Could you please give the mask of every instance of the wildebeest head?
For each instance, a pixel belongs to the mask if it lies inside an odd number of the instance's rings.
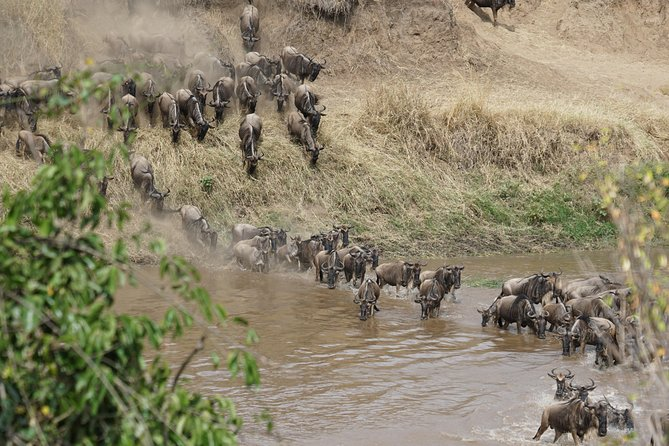
[[[326,64],[326,60],[324,59],[322,63],[319,63],[312,59],[309,59],[308,69],[309,77],[309,81],[314,82],[318,76],[322,68],[323,69],[324,69]]]
[[[584,408],[591,413],[589,414],[597,419],[597,433],[599,437],[604,437],[607,433],[607,424],[608,404],[604,401],[600,401],[592,405],[585,401]]]
[[[211,123],[205,120],[204,119],[202,125],[198,125],[197,134],[197,140],[201,142],[203,141],[208,131],[211,127]]]
[[[329,256],[328,261],[321,266],[321,270],[323,273],[327,273],[327,287],[330,289],[334,289],[336,280],[338,275],[344,268],[344,266],[339,257],[336,250],[332,250]]]
[[[634,430],[634,424],[632,416],[632,411],[630,408],[626,408],[623,410],[617,409],[611,405],[607,398],[604,397],[607,407],[607,420],[613,425],[619,429],[629,431]]]
[[[136,97],[136,84],[135,80],[131,77],[129,77],[121,84],[123,95],[130,94]]]
[[[532,311],[527,315],[532,321],[534,325],[534,329],[539,339],[545,339],[545,332],[547,323],[545,318],[548,313],[544,311],[540,311],[536,312]]]
[[[571,392],[569,388],[569,382],[566,381],[574,378],[573,374],[568,368],[566,374],[561,372],[555,372],[555,368],[547,375],[554,379],[557,387],[554,398],[557,400],[565,400],[570,398]]]
[[[170,193],[170,189],[168,187],[167,192],[163,193],[159,192],[160,191],[155,190],[148,195],[151,200],[151,204],[153,212],[159,214],[163,212],[164,206],[164,200],[168,197]]]
[[[586,402],[590,391],[593,391],[596,387],[594,380],[590,379],[591,383],[590,385],[581,385],[583,386],[575,385],[570,382],[568,385],[569,390],[577,393],[578,398],[582,401]]]
[[[312,136],[315,140],[320,124],[321,116],[327,116],[324,112],[326,110],[326,106],[322,106],[322,110],[317,110],[314,106],[313,112],[308,114],[306,117],[309,123],[311,128]]]
[[[451,265],[450,270],[453,286],[456,289],[460,289],[461,285],[461,273],[464,268],[464,266],[452,266]]]
[[[410,274],[412,277],[412,283],[414,287],[419,288],[421,283],[420,278],[422,267],[427,265],[427,263],[424,263],[416,262],[411,264],[411,269]]]
[[[490,320],[496,312],[496,307],[497,299],[487,308],[477,308],[477,310],[482,316],[482,320],[481,325],[482,327],[486,327]]]
[[[506,0],[506,1],[510,8],[511,9],[515,7],[515,0]]]
[[[376,303],[376,295],[374,294],[373,285],[372,286],[373,280],[368,278],[365,282],[365,288],[362,300],[358,299],[357,293],[353,303],[360,305],[360,314],[359,319],[363,321],[367,320],[368,316],[373,315],[373,310]]]
[[[287,231],[281,228],[275,230],[276,243],[277,247],[283,246],[286,245],[288,236],[287,235]]]

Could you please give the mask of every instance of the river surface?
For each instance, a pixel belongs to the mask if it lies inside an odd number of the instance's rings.
[[[538,427],[543,408],[552,403],[556,384],[546,374],[555,367],[570,369],[576,375],[575,382],[586,384],[591,377],[598,387],[591,395],[597,399],[604,395],[619,406],[626,406],[625,396],[636,386],[639,374],[623,366],[600,371],[594,367],[594,351],[587,351],[585,356],[562,357],[560,342],[550,334],[542,341],[529,332],[516,333],[515,324],[507,330],[482,326],[476,308],[491,303],[500,289],[467,287],[467,283],[481,278],[500,279],[523,276],[540,271],[562,271],[567,279],[598,273],[618,275],[617,259],[610,251],[540,255],[445,259],[450,263],[464,264],[463,287],[456,292],[456,302],[446,298],[439,318],[420,321],[420,305],[413,302],[415,291],[395,296],[395,288],[385,287],[379,300],[381,311],[368,321],[359,321],[352,286],[340,283],[334,291],[316,283],[312,272],[260,274],[227,269],[202,269],[203,281],[216,302],[221,303],[232,314],[246,317],[261,339],[253,349],[261,366],[261,387],[257,390],[246,389],[239,380],[231,380],[224,368],[214,371],[209,354],[214,350],[224,359],[229,345],[239,342],[238,327],[209,327],[206,350],[197,356],[182,375],[187,386],[206,394],[227,396],[233,398],[246,423],[239,439],[242,445],[461,445],[538,444],[531,440]],[[124,289],[117,300],[117,310],[159,318],[172,300],[157,293],[161,285],[153,268],[139,268],[140,287]],[[203,331],[201,327],[163,349],[174,370],[192,350]],[[254,417],[266,409],[273,415],[275,427],[271,436]],[[541,438],[543,444],[554,440],[551,428]],[[609,436],[620,439],[624,433],[609,429]],[[425,269],[434,269],[445,262],[434,260]],[[571,435],[564,435],[558,443],[571,444]]]

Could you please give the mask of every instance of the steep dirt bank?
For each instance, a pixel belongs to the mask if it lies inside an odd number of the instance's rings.
[[[312,86],[328,109],[319,137],[326,147],[316,169],[310,168],[300,149],[288,139],[284,124],[273,103],[261,100],[258,113],[264,118],[262,149],[266,154],[255,181],[242,172],[237,133],[238,114],[210,132],[203,145],[186,136],[179,147],[171,146],[166,130],[142,127],[134,147],[152,160],[159,186],[172,188],[171,207],[192,202],[202,208],[215,227],[225,230],[234,222],[281,225],[303,236],[330,227],[331,223],[347,221],[356,225],[355,239],[379,243],[388,253],[440,255],[546,250],[569,247],[588,248],[611,244],[615,231],[598,205],[595,179],[637,160],[665,160],[669,138],[668,97],[662,93],[667,71],[661,39],[667,32],[666,8],[652,2],[617,2],[605,11],[598,2],[519,1],[516,10],[499,12],[500,26],[493,28],[486,9],[477,14],[458,1],[360,1],[349,19],[340,24],[288,7],[300,2],[256,2],[262,14],[260,52],[276,55],[288,43],[327,63],[327,68]],[[237,19],[241,6],[237,1],[212,1],[210,9],[188,7],[175,17],[156,10],[112,28],[109,14],[126,15],[122,2],[62,3],[78,13],[67,15],[59,35],[79,49],[76,58],[71,48],[61,53],[66,68],[72,69],[82,57],[108,58],[102,36],[109,31],[172,29],[186,38],[186,63],[198,51],[210,51],[237,63],[243,59]],[[100,121],[84,132],[75,117],[63,120],[43,119],[39,127],[54,138],[80,142],[110,152],[121,134],[106,134]],[[13,187],[26,186],[34,165],[16,159],[10,149],[0,153],[3,181]],[[626,39],[632,29],[606,44],[607,27],[582,33],[580,29],[605,18],[623,28],[645,21],[649,24],[636,43]],[[117,159],[112,169],[117,178],[110,189],[112,203],[129,199],[139,211],[125,163]],[[178,220],[171,216],[161,222],[153,221],[156,233],[180,235]],[[14,128],[2,137],[5,148],[14,145]],[[31,66],[28,58],[20,64],[4,63],[5,70]],[[212,178],[213,192],[202,191],[201,179]],[[3,49],[0,60],[9,61],[11,50]],[[197,255],[185,245],[178,249]],[[622,19],[638,14],[629,24]]]

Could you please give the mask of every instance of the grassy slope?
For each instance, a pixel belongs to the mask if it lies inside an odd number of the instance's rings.
[[[506,96],[482,94],[470,85],[480,81],[458,81],[440,93],[411,87],[416,76],[399,69],[393,74],[386,71],[388,60],[378,60],[359,68],[353,61],[372,54],[386,54],[385,43],[365,41],[356,47],[357,57],[351,60],[336,54],[340,44],[365,30],[354,25],[349,33],[337,25],[298,15],[289,19],[291,25],[300,25],[300,36],[309,35],[314,28],[326,28],[337,43],[310,50],[312,54],[327,55],[332,68],[313,85],[329,108],[319,138],[326,147],[316,168],[311,168],[299,147],[288,139],[284,124],[271,103],[261,102],[258,113],[265,119],[261,147],[266,156],[260,165],[256,181],[243,173],[237,132],[238,114],[210,132],[204,144],[195,143],[187,134],[177,148],[170,143],[167,130],[142,128],[133,147],[152,161],[159,188],[171,187],[170,206],[192,203],[202,208],[214,226],[224,230],[237,221],[282,226],[303,235],[326,229],[336,221],[355,224],[354,240],[375,242],[384,248],[387,254],[439,256],[538,251],[574,247],[581,249],[611,245],[616,233],[599,205],[595,179],[634,160],[657,160],[663,158],[666,141],[649,136],[649,130],[669,135],[669,120],[659,114],[610,108],[601,104],[574,104],[553,100],[528,102],[512,92]],[[98,125],[83,131],[74,116],[59,120],[41,120],[39,128],[53,138],[76,142],[85,140],[86,146],[109,151],[120,141],[120,134],[108,134]],[[14,158],[13,150],[0,151],[0,177],[13,188],[27,186],[34,165]],[[131,201],[138,215],[143,215],[133,193],[125,160],[117,159],[111,171],[117,177],[110,187],[111,202]],[[268,5],[264,29],[282,29],[262,36],[273,43],[262,50],[272,54],[290,37],[273,7]],[[197,20],[203,23],[226,23],[235,6],[198,13]],[[172,241],[180,239],[176,216],[153,222],[156,230]],[[368,26],[382,26],[384,18],[372,6],[355,11]],[[233,24],[217,28],[212,39],[224,46],[239,33]],[[420,14],[436,14],[452,25],[452,17],[425,7]],[[200,179],[213,178],[213,192],[202,191]],[[13,145],[15,132],[6,131],[1,144]],[[369,71],[385,74],[381,81],[363,76]],[[430,82],[430,70],[418,70],[422,81]],[[233,58],[241,60],[241,49],[230,47]],[[175,243],[182,252],[194,254],[184,243]],[[308,49],[312,40],[293,38]],[[392,19],[392,1],[388,4],[386,20]],[[408,48],[399,48],[396,57],[401,60]],[[457,49],[451,60],[459,58],[463,50]],[[457,34],[452,27],[445,35]]]

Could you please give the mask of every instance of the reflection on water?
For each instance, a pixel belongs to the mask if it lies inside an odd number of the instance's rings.
[[[214,371],[207,355],[199,354],[183,375],[191,379],[188,385],[205,393],[233,397],[248,423],[241,437],[242,444],[352,445],[463,444],[473,445],[538,444],[531,439],[537,429],[543,407],[551,403],[555,384],[546,374],[554,367],[569,367],[581,383],[592,377],[598,385],[593,397],[605,394],[624,405],[624,386],[636,377],[622,367],[601,371],[593,369],[594,353],[564,359],[557,339],[540,340],[530,333],[515,334],[515,325],[506,331],[491,327],[482,328],[476,306],[491,302],[500,290],[466,287],[467,277],[503,278],[561,269],[568,278],[590,273],[616,273],[616,258],[609,252],[446,259],[451,263],[464,264],[463,287],[457,292],[457,302],[446,301],[439,319],[420,321],[420,308],[406,292],[395,298],[394,289],[386,288],[379,299],[380,312],[367,322],[358,321],[352,286],[341,284],[333,291],[315,283],[312,274],[282,273],[264,275],[235,271],[203,271],[203,278],[215,301],[224,305],[232,314],[245,316],[261,338],[255,351],[260,359],[262,386],[258,391],[243,389],[238,381],[231,382],[226,371]],[[157,282],[153,270],[140,270],[143,287],[124,290],[118,301],[118,310],[160,316],[168,304],[153,292]],[[192,349],[201,333],[196,331],[165,347],[166,356],[176,368]],[[207,345],[225,355],[226,347],[240,340],[227,329],[212,329]],[[275,436],[266,436],[252,418],[267,408],[275,418]],[[552,440],[552,431],[544,434],[543,442]],[[431,261],[428,269],[444,261]]]

